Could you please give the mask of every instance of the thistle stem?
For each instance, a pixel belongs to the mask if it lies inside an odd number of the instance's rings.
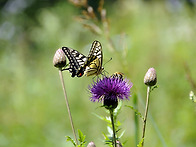
[[[148,86],[147,89],[147,96],[146,105],[144,118],[143,123],[143,129],[142,140],[143,138],[142,147],[144,146],[144,144],[145,132],[147,120],[147,116],[148,112],[149,104],[150,92],[151,86]]]
[[[114,147],[117,147],[116,140],[116,136],[114,123],[113,110],[110,110],[110,114],[112,126],[113,132],[113,143]]]
[[[75,140],[75,141],[78,146],[78,141],[76,135],[73,122],[71,113],[68,100],[65,88],[65,86],[63,78],[62,72],[63,71],[59,70],[59,74],[62,85],[63,90],[66,103],[68,113],[69,117],[72,130]]]
[[[135,112],[134,118],[135,132],[135,146],[137,147],[138,141],[139,143],[138,139],[139,133],[138,134],[139,130],[139,124],[137,112]],[[137,111],[138,107],[138,100],[136,99],[138,99],[136,94],[135,96],[134,94],[133,101],[134,107]]]

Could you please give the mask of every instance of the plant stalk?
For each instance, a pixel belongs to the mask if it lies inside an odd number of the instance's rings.
[[[139,130],[139,124],[137,112],[135,112],[134,118],[135,132],[135,146],[137,147],[137,145],[139,141],[138,142],[139,132],[138,134]],[[135,107],[136,111],[138,108],[138,104],[137,97],[136,93],[133,98],[134,109]]]
[[[78,146],[78,141],[76,136],[76,132],[75,131],[73,122],[71,113],[68,100],[65,88],[65,86],[63,78],[62,72],[63,71],[59,70],[59,74],[62,85],[63,90],[66,103],[66,105],[68,113],[71,126],[72,130],[75,140],[75,141]]]
[[[114,121],[113,110],[110,110],[110,114],[112,126],[113,132],[113,143],[114,147],[117,147],[116,141],[116,137],[115,128]]]
[[[144,144],[145,132],[147,120],[147,116],[148,112],[149,104],[150,92],[151,86],[148,86],[147,89],[147,96],[146,105],[144,118],[143,123],[143,130],[142,139],[143,139],[142,143],[142,147],[144,146]]]

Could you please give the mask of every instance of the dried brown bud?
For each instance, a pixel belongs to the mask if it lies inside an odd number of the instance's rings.
[[[94,7],[88,6],[87,11],[89,16],[93,19],[95,19],[96,18],[93,8]]]
[[[96,147],[96,146],[92,140],[88,145],[87,147]]]
[[[148,86],[152,86],[156,85],[157,81],[157,79],[156,70],[153,68],[149,68],[144,77],[144,83]]]
[[[89,5],[87,9],[88,13],[93,13],[93,8],[90,6]]]
[[[66,57],[62,49],[58,49],[55,54],[53,58],[53,65],[58,68],[61,68],[65,66],[66,64]]]

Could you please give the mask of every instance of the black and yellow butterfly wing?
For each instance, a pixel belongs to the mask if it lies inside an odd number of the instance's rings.
[[[66,47],[62,47],[63,52],[64,52],[67,57],[69,61],[69,67],[65,69],[62,70],[69,70],[69,73],[70,71],[72,77],[75,77],[77,75],[77,77],[81,77],[84,73],[85,72],[81,72],[77,74],[78,71],[81,67],[83,67],[87,60],[87,57],[84,55],[73,49]]]
[[[78,70],[77,75],[80,74],[84,73],[86,76],[97,75],[101,74],[101,73],[103,70],[102,64],[103,58],[102,47],[100,42],[95,40],[92,44],[89,54],[87,57],[87,59],[83,66]]]

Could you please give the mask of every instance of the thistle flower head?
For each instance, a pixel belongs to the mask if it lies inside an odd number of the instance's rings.
[[[129,100],[130,92],[131,86],[132,88],[132,83],[125,79],[121,79],[117,77],[106,77],[106,76],[101,79],[99,79],[90,86],[89,85],[89,89],[91,93],[91,101],[95,102],[95,101],[99,102],[103,101],[103,105],[108,109],[114,109],[116,108],[118,104],[118,100],[122,100],[126,99]]]

